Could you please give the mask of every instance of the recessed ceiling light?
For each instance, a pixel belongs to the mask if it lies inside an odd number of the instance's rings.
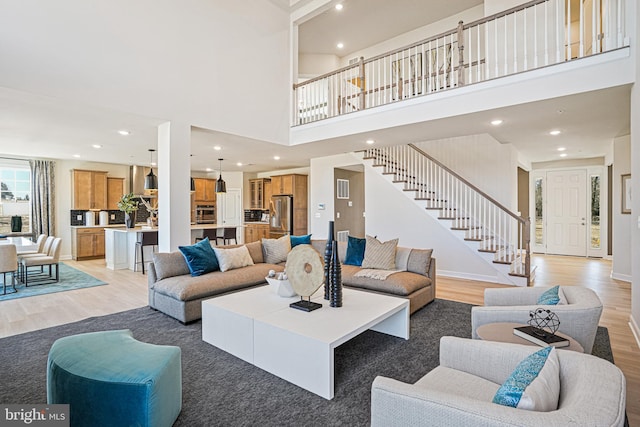
[[[212,172],[212,169],[210,168],[206,168],[205,171],[208,172]]]
[[[219,146],[218,146],[214,146],[213,149],[217,151],[219,151],[223,148]]]
[[[275,160],[280,160],[280,156],[277,156],[277,155],[272,158]]]
[[[559,130],[553,130],[549,132],[550,135],[555,136],[559,135],[562,132]]]
[[[338,44],[336,45],[338,49],[342,49],[344,46],[345,45],[341,42],[338,42],[340,43],[336,43]]]
[[[499,119],[498,119],[491,121],[491,124],[495,126],[497,126],[503,123],[503,120]]]
[[[561,152],[560,157],[567,157],[567,153],[562,153]]]
[[[131,132],[127,130],[119,130],[118,132],[120,135],[127,136],[131,134]]]
[[[92,147],[96,149],[98,149],[102,148],[102,145],[98,144],[93,144]]]
[[[368,139],[367,141],[366,139],[366,144],[367,144],[371,145],[375,143],[376,142],[372,139]]]
[[[75,158],[79,158],[82,157],[78,154],[74,154],[73,157]]]
[[[566,150],[566,147],[559,147],[558,146],[557,151],[561,151],[561,152]]]
[[[343,9],[343,5],[339,3],[335,5],[335,9],[339,11]]]
[[[239,163],[238,161],[237,166],[239,166],[239,167],[243,165],[240,161]]]

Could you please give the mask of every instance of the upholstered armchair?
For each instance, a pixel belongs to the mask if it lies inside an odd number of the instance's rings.
[[[591,354],[599,321],[603,308],[602,303],[595,292],[587,288],[571,286],[560,287],[568,303],[544,307],[547,307],[557,314],[560,321],[559,332],[566,334],[575,339],[584,349],[585,353]],[[484,295],[484,306],[472,307],[472,338],[478,338],[476,331],[478,327],[488,323],[505,322],[510,322],[526,324],[530,317],[529,312],[542,305],[536,303],[541,294],[550,288],[548,287],[532,287],[528,288],[498,288],[486,289]]]
[[[412,385],[384,377],[377,377],[372,384],[371,423],[372,427],[415,426],[515,426],[548,427],[573,425],[578,426],[623,426],[625,421],[626,386],[625,379],[620,369],[606,360],[593,356],[566,350],[557,351],[560,381],[560,389],[558,409],[550,412],[540,412],[515,408],[492,403],[493,396],[521,361],[541,348],[533,346],[449,337],[443,337],[440,342],[440,365]]]

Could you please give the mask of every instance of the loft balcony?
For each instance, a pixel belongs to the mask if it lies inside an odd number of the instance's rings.
[[[555,0],[535,0],[470,23],[460,22],[456,28],[404,47],[370,58],[362,58],[342,68],[294,85],[294,104],[292,122],[293,144],[338,136],[345,133],[345,127],[338,118],[349,118],[349,133],[364,132],[372,128],[404,125],[451,115],[463,114],[485,109],[494,108],[633,83],[633,79],[623,0],[604,0],[597,2],[586,2]],[[457,105],[437,104],[440,100],[457,98],[465,96]],[[514,93],[525,94],[512,100]],[[491,96],[487,98],[487,89],[492,89]]]

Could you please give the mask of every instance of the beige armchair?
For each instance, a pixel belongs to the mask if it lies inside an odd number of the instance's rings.
[[[546,306],[557,314],[560,321],[559,332],[566,334],[575,339],[584,349],[585,353],[591,354],[599,321],[603,308],[602,303],[595,292],[587,288],[571,286],[560,286],[569,304]],[[510,322],[526,324],[530,318],[529,312],[542,305],[536,303],[541,294],[550,288],[548,287],[533,287],[529,288],[512,288],[486,289],[484,295],[484,306],[472,307],[472,338],[478,338],[476,331],[478,327],[488,323],[505,322]]]
[[[624,375],[617,367],[604,359],[576,352],[563,350],[557,352],[560,371],[560,395],[558,409],[550,412],[538,412],[504,406],[492,403],[493,397],[500,386],[522,360],[541,348],[534,346],[465,339],[454,337],[443,337],[440,342],[440,365],[412,385],[383,377],[377,377],[372,384],[371,423],[372,427],[417,426],[464,426],[485,427],[506,426],[556,427],[573,425],[587,427],[623,426],[625,421],[626,387]]]
[[[39,266],[41,269],[45,266],[49,267],[48,275],[32,278],[32,284],[41,284],[55,282],[59,282],[59,259],[61,242],[61,238],[55,238],[51,246],[47,255],[36,256],[36,255],[20,257],[19,264],[20,262],[21,279],[25,286],[29,286],[29,267]],[[55,267],[55,277],[53,276],[52,267]]]

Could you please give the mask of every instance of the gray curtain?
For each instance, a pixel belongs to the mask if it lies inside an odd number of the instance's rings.
[[[29,160],[31,171],[31,195],[32,199],[31,204],[31,230],[34,235],[44,234],[55,237],[55,162],[44,160]]]

